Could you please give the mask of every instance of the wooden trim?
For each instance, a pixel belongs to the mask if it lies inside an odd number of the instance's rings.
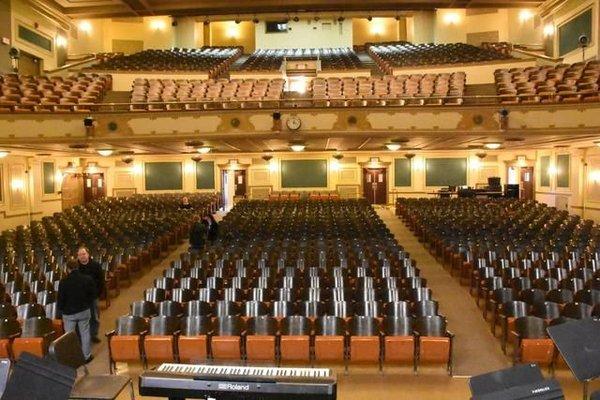
[[[537,194],[548,195],[558,195],[569,196],[569,197],[573,196],[572,192],[544,192],[537,191],[533,192],[537,195]]]
[[[44,214],[42,213],[44,212],[39,211],[28,213],[30,212],[15,214],[7,214],[7,212],[5,211],[0,211],[0,214],[2,214],[2,217],[6,219],[10,218],[26,216],[31,215],[31,216]]]
[[[569,207],[575,209],[579,209],[584,210],[582,209],[589,210],[600,211],[600,207],[592,207],[588,206],[582,207],[584,206],[571,206]]]

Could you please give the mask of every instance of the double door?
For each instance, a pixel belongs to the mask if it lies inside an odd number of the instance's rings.
[[[363,196],[368,200],[370,204],[387,204],[387,173],[386,168],[365,168],[363,171]]]

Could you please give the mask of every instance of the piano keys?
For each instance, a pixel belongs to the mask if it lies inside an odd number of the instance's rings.
[[[336,380],[330,369],[318,368],[298,368],[204,365],[199,365],[164,363],[154,370],[146,371],[139,377],[139,388],[141,396],[149,396],[166,397],[172,400],[178,399],[194,398],[224,400],[273,399],[285,398],[287,400],[336,400]]]

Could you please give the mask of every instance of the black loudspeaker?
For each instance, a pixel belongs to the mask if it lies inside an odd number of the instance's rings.
[[[76,370],[72,368],[67,367],[49,359],[43,359],[28,353],[23,353],[16,362],[3,394],[0,400],[68,400],[76,378]]]
[[[505,197],[507,198],[511,198],[518,199],[519,197],[519,185],[517,184],[505,184],[504,187]]]
[[[475,397],[505,390],[516,386],[520,386],[544,380],[541,370],[534,364],[525,364],[476,376],[469,379],[469,384],[472,395]]]
[[[472,395],[471,400],[519,400],[528,399],[532,400],[536,399],[543,400],[564,400],[564,396],[561,388],[557,381],[553,379],[544,379],[540,369],[536,364],[515,365],[514,367],[476,376],[470,378],[469,383]]]

